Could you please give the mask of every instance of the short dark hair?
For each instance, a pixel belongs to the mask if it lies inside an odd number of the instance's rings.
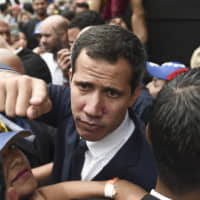
[[[68,27],[69,29],[72,28],[76,27],[80,29],[81,30],[86,27],[93,25],[100,25],[105,23],[105,22],[103,18],[100,14],[95,12],[95,11],[86,10],[86,11],[81,12],[75,15],[75,16],[71,21]]]
[[[89,9],[89,7],[88,3],[83,2],[81,3],[76,3],[76,7],[82,8]]]
[[[132,69],[132,75],[130,83],[131,87],[131,90],[133,93],[141,80],[146,64],[146,54],[144,48],[139,40],[133,33],[128,31],[124,29],[119,26],[103,25],[99,25],[91,27],[87,30],[80,34],[80,35],[73,45],[72,52],[71,62],[72,68],[72,76],[75,71],[75,63],[77,58],[82,50],[85,49],[88,56],[95,59],[102,59],[110,63],[116,63],[119,58],[125,58],[129,63]]]
[[[60,15],[66,18],[71,21],[74,17],[75,15],[75,11],[74,10],[67,7],[65,7],[63,11],[62,9],[60,12]]]
[[[171,81],[165,84],[165,85],[158,95],[153,105],[152,112],[152,117],[150,118],[149,129],[149,135],[157,164],[159,176],[163,183],[167,186],[169,190],[176,194],[182,194],[195,190],[199,190],[200,184],[200,111],[200,69],[195,69],[181,74]]]

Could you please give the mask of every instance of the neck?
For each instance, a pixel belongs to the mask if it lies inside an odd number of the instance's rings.
[[[47,16],[47,14],[43,15],[38,15],[37,13],[36,18],[40,21],[44,20]]]
[[[160,179],[159,176],[157,182],[156,187],[156,191],[161,194],[173,200],[199,200],[200,195],[200,191],[196,190],[186,193],[183,190],[182,194],[175,194],[168,189],[163,183]]]

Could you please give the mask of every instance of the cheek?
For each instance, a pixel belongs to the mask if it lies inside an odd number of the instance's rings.
[[[155,98],[156,97],[158,93],[161,89],[160,87],[151,87],[149,91],[150,91],[151,95]]]
[[[71,92],[71,105],[72,113],[75,114],[77,112],[82,110],[84,106],[84,102],[87,101],[84,96],[83,98],[76,89],[72,89],[70,90],[74,92]]]
[[[128,107],[128,101],[118,101],[114,102],[110,101],[112,102],[108,102],[104,104],[104,109],[106,116],[107,120],[105,121],[110,121],[117,122],[117,123],[123,120],[124,117]]]

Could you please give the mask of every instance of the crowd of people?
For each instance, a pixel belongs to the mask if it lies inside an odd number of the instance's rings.
[[[52,2],[46,0],[20,1],[0,2],[0,135],[0,198],[7,200],[46,200],[87,199],[146,200],[150,199],[171,200],[198,200],[200,196],[199,187],[200,182],[199,171],[200,164],[199,160],[200,142],[198,131],[200,131],[199,98],[200,79],[199,49],[191,53],[191,65],[175,60],[166,60],[161,63],[157,63],[153,60],[149,60],[148,43],[148,28],[146,20],[144,1],[140,0],[121,1],[117,0],[56,0]]]

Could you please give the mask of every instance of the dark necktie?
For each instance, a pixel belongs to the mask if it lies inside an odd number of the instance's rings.
[[[72,156],[71,164],[70,175],[70,180],[81,180],[81,173],[84,161],[85,155],[85,151],[87,151],[88,150],[85,140],[81,139],[78,144]]]

